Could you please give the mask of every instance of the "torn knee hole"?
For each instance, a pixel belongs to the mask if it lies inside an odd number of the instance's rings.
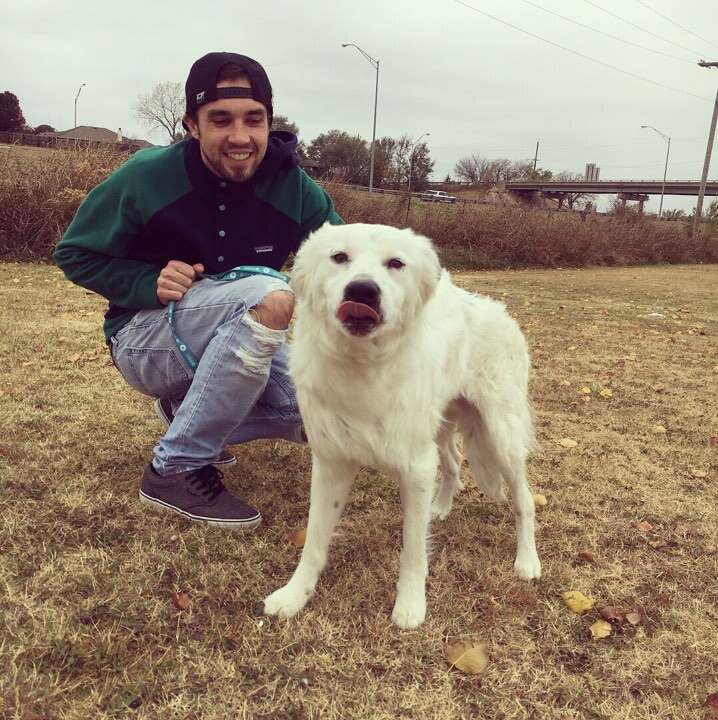
[[[276,330],[283,330],[288,328],[292,316],[294,304],[294,295],[289,291],[273,291],[266,295],[261,302],[256,305],[249,310],[250,316],[258,323],[268,328]]]

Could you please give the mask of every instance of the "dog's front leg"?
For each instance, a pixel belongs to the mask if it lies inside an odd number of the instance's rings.
[[[303,608],[313,594],[320,574],[326,564],[331,537],[337,522],[340,517],[358,467],[351,464],[334,461],[330,462],[313,454],[309,517],[304,548],[298,566],[288,583],[267,597],[264,602],[264,610],[265,614],[292,617]]]
[[[400,558],[400,568],[396,599],[392,615],[392,621],[401,628],[415,628],[424,622],[426,611],[425,585],[428,572],[427,539],[433,488],[437,471],[438,458],[436,448],[432,446],[431,450],[419,459],[415,460],[407,470],[401,472],[399,479],[403,510],[403,545]]]

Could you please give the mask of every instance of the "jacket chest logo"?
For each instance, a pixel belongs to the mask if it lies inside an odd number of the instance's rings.
[[[264,245],[260,246],[255,246],[254,249],[257,254],[259,254],[268,253],[273,251],[273,245]]]

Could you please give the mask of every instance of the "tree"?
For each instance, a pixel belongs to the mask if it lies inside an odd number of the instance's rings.
[[[472,154],[461,159],[455,164],[454,173],[460,180],[471,183],[485,182],[487,173],[491,165],[491,161],[482,157],[476,153]]]
[[[23,130],[25,126],[25,120],[23,116],[17,96],[13,93],[9,91],[5,91],[0,96],[0,131],[18,132]]]
[[[573,210],[573,205],[580,201],[583,202],[584,207],[588,201],[593,201],[596,196],[589,193],[579,192],[565,193],[564,198],[568,206],[569,210]],[[579,173],[573,173],[566,171],[562,171],[554,176],[552,180],[559,182],[580,182],[585,178]]]
[[[37,126],[33,129],[34,134],[39,134],[43,133],[52,132],[52,133],[56,132],[55,128],[48,124],[42,124]]]
[[[157,83],[154,88],[148,93],[138,96],[133,108],[135,117],[152,129],[166,130],[171,142],[176,142],[184,137],[184,132],[182,126],[182,120],[185,108],[185,96],[182,82],[168,82]]]
[[[369,168],[369,151],[366,142],[358,136],[354,137],[343,131],[334,129],[315,137],[308,149],[308,154],[311,159],[325,168],[325,173],[329,178],[349,183],[366,184],[368,180]]]
[[[299,127],[294,123],[289,120],[287,116],[279,115],[274,115],[271,129],[277,131],[281,130],[290,132],[297,136],[299,135]]]
[[[718,199],[711,202],[705,214],[705,218],[708,223],[714,224],[718,223]]]

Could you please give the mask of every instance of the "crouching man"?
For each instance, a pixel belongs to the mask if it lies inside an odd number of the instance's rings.
[[[167,426],[141,479],[140,499],[156,508],[174,511],[190,519],[244,531],[258,526],[262,514],[225,490],[219,466],[237,462],[224,447],[258,438],[282,438],[303,443],[304,435],[293,386],[288,374],[286,337],[293,310],[293,295],[279,269],[310,233],[326,222],[342,223],[328,195],[299,168],[294,134],[270,131],[273,113],[271,85],[261,64],[243,55],[213,52],[194,62],[186,83],[186,112],[183,123],[191,137],[170,146],[141,150],[87,196],[54,252],[54,259],[70,280],[105,297],[109,302],[103,329],[116,366],[131,387],[156,399],[154,407]],[[250,274],[231,270],[248,265]]]

